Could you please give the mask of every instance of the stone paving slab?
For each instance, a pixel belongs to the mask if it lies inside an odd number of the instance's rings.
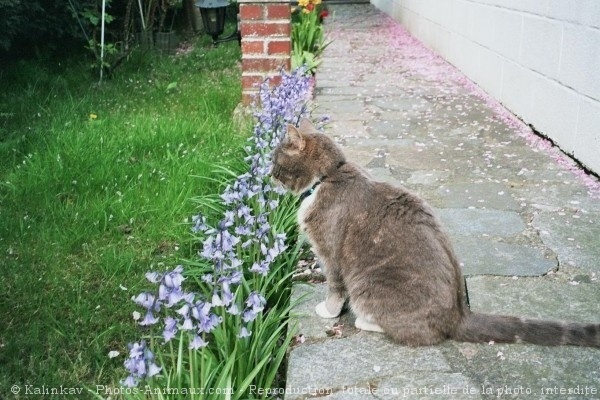
[[[583,212],[578,207],[570,209],[561,209],[554,213],[545,212],[537,214],[532,221],[532,225],[539,230],[542,241],[557,254],[561,264],[566,267],[574,267],[593,272],[600,276],[600,213]],[[571,208],[577,206],[578,202],[573,200],[576,204],[570,204]]]
[[[554,280],[542,278],[519,278],[491,277],[475,276],[466,279],[471,307],[472,311],[485,313],[516,315],[524,317],[539,319],[567,320],[575,322],[587,322],[596,321],[600,315],[600,281],[585,283],[573,280],[569,281]]]
[[[520,215],[512,211],[463,208],[436,209],[435,211],[445,228],[450,234],[461,235],[509,236],[517,235],[528,229]]]
[[[532,276],[541,276],[557,269],[558,263],[556,259],[545,257],[540,249],[520,244],[508,243],[481,238],[461,236],[454,236],[453,242],[456,253],[462,263],[463,274],[468,275]]]
[[[394,376],[400,372],[410,373],[416,371],[450,372],[450,367],[447,363],[441,349],[434,347],[411,348],[396,345],[383,335],[361,332],[345,338],[332,339],[300,346],[289,356],[288,367],[296,371],[294,375],[288,377],[287,387],[291,389],[308,388],[308,383],[315,388],[329,388],[334,391],[357,384],[365,384],[384,376]],[[306,359],[312,360],[310,368],[302,368]],[[332,367],[345,364],[344,373]]]
[[[404,186],[420,194],[433,206],[448,231],[463,266],[470,305],[477,312],[600,323],[600,202],[597,189],[568,159],[534,136],[524,125],[452,67],[408,35],[399,24],[369,5],[333,6],[325,26],[332,41],[318,70],[315,114],[331,116],[326,131],[344,148],[347,158],[361,165],[376,179]],[[352,312],[346,311],[338,318],[324,320],[314,314],[314,307],[325,298],[326,284],[295,284],[292,299],[297,302],[293,312],[300,340],[289,351],[286,400],[317,398],[342,400],[385,399],[600,399],[600,349],[446,342],[436,346],[414,349],[395,344],[381,334],[356,330]]]

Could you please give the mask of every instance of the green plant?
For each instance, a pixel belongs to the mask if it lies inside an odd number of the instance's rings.
[[[256,113],[257,120],[246,160],[246,172],[238,175],[223,168],[218,169],[220,175],[229,177],[229,183],[219,198],[199,198],[206,214],[193,216],[193,231],[200,234],[198,240],[202,242],[199,260],[190,260],[170,271],[146,273],[146,278],[158,287],[140,294],[132,300],[144,310],[135,317],[143,328],[159,328],[159,333],[148,330],[144,340],[131,344],[125,366],[129,374],[122,384],[135,390],[142,381],[152,389],[149,393],[132,392],[132,398],[179,399],[182,394],[194,390],[189,399],[245,399],[266,398],[271,391],[279,388],[276,378],[294,331],[289,325],[291,275],[300,257],[302,244],[297,237],[295,218],[296,200],[272,185],[268,176],[271,149],[282,140],[287,124],[293,123],[306,113],[306,103],[309,91],[308,78],[300,70],[290,75],[284,74],[281,85],[271,90],[266,82],[261,89],[261,111]],[[177,389],[165,394],[165,388]]]
[[[321,4],[308,3],[297,12],[294,18],[295,22],[292,23],[291,42],[292,40],[292,68],[298,68],[304,65],[308,73],[314,74],[321,61],[320,57],[322,53],[329,44],[325,42],[324,29],[321,21],[323,17]]]

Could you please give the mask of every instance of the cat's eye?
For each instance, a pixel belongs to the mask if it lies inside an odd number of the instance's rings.
[[[272,167],[271,176],[275,178],[276,179],[280,180],[282,179],[289,180],[293,177],[292,172],[284,168],[279,165],[274,164]]]

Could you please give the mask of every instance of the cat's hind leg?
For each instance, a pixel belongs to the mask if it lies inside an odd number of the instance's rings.
[[[384,333],[383,328],[382,328],[377,324],[362,316],[357,316],[355,323],[355,327],[358,329],[368,331]]]

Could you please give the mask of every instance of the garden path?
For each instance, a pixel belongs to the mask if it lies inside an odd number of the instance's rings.
[[[471,308],[476,311],[587,322],[600,322],[600,242],[600,195],[598,181],[585,175],[571,160],[532,133],[530,129],[451,66],[409,35],[399,24],[370,5],[334,5],[326,24],[330,44],[317,75],[316,114],[327,114],[333,119],[325,131],[342,145],[349,159],[365,167],[376,179],[404,185],[427,199],[435,208],[451,236],[463,265]],[[600,398],[600,349],[459,343],[450,341],[434,347],[411,348],[395,345],[383,335],[354,329],[351,312],[331,321],[318,318],[313,307],[325,297],[324,284],[305,285],[296,283],[293,297],[302,299],[294,313],[299,325],[298,343],[291,349],[288,363],[286,400],[317,397],[325,399],[439,399],[534,398],[539,399]]]

